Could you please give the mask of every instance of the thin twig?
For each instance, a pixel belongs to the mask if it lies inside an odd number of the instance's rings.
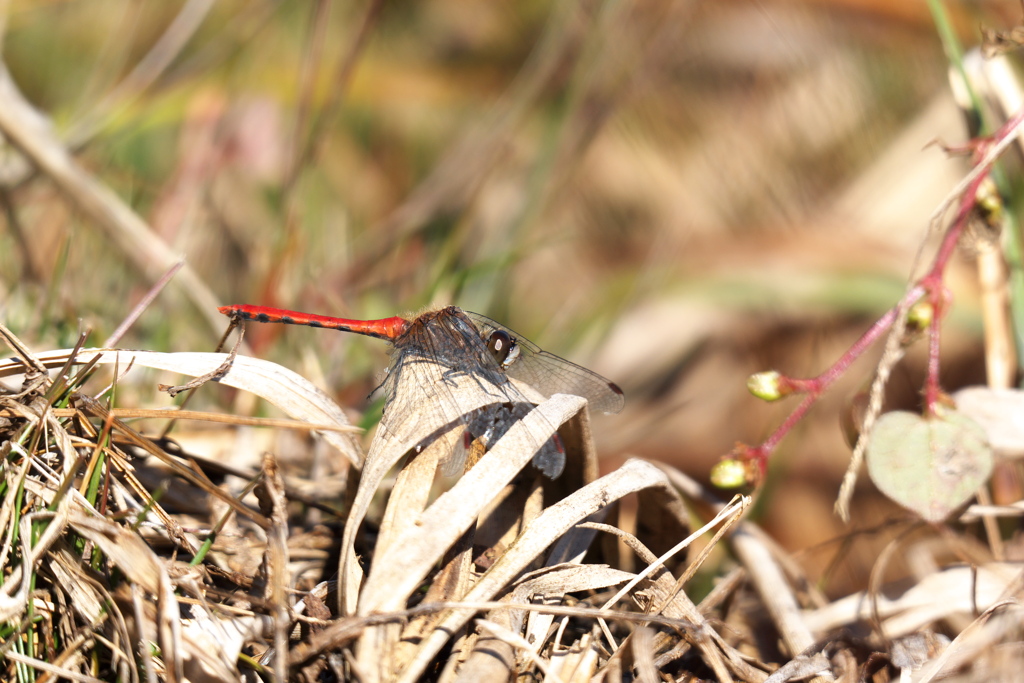
[[[129,314],[108,338],[101,344],[105,348],[115,347],[126,332],[132,326],[166,286],[180,269],[185,265],[185,261],[182,259],[169,269],[147,292]]]
[[[213,380],[218,380],[228,372],[233,364],[244,337],[244,326],[238,324],[236,320],[232,320],[225,337],[232,327],[238,327],[239,335],[227,358],[215,369],[205,374],[201,375],[182,385],[158,385],[159,390],[167,392],[172,398],[184,391],[195,389]]]

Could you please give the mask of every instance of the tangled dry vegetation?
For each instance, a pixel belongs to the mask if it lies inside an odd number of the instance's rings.
[[[1015,652],[991,647],[1020,633],[1020,569],[988,558],[965,537],[956,543],[971,565],[938,567],[941,551],[926,542],[911,546],[926,574],[898,596],[881,591],[885,556],[870,590],[828,603],[793,561],[744,516],[749,498],[724,504],[676,469],[635,459],[600,477],[584,399],[556,394],[519,421],[458,480],[437,481],[438,465],[464,427],[460,420],[438,426],[427,405],[388,411],[364,459],[343,412],[309,381],[281,367],[245,356],[82,349],[33,354],[5,327],[3,338],[15,354],[0,366],[0,375],[21,385],[4,394],[3,597],[5,675],[11,680],[225,681],[229,680],[502,681],[525,676],[555,681],[624,680],[929,680],[943,670],[998,671]],[[143,411],[116,407],[116,396],[142,368],[155,368],[200,380],[162,390],[210,391],[217,383],[265,398],[291,419],[247,420],[196,411]],[[305,455],[281,460],[266,450],[256,466],[198,458],[172,432],[134,428],[129,421],[151,418],[238,422],[232,430],[289,429],[311,434]],[[528,463],[557,429],[566,447],[567,467],[561,478],[547,481]],[[726,542],[736,562],[716,561],[712,587],[698,605],[688,597],[697,575]],[[474,382],[460,382],[450,393],[460,410],[470,411],[495,399]],[[452,383],[442,366],[423,366],[415,381]],[[241,435],[228,451],[252,462]],[[950,647],[947,631],[961,634]]]
[[[742,390],[751,358],[782,347],[782,366],[804,368],[819,326],[842,317],[852,339],[898,299],[924,216],[947,185],[919,146],[962,122],[948,99],[933,28],[915,29],[915,3],[865,4],[860,46],[821,3],[616,3],[482,3],[436,2],[386,15],[379,0],[324,18],[332,4],[189,1],[163,15],[153,3],[125,3],[124,26],[152,24],[152,42],[123,40],[122,25],[74,3],[40,3],[5,14],[5,61],[0,63],[0,129],[5,141],[0,198],[10,238],[0,257],[34,287],[4,281],[4,316],[33,330],[0,328],[10,357],[0,362],[0,665],[10,681],[559,681],[1018,680],[1022,665],[1020,537],[1010,518],[1020,514],[1020,434],[1012,430],[1023,411],[1016,394],[981,393],[977,413],[1002,459],[973,505],[931,525],[890,505],[854,505],[854,530],[821,534],[833,520],[807,493],[835,496],[829,461],[846,459],[831,404],[794,449],[789,470],[748,497],[727,500],[672,466],[635,458],[599,468],[597,456],[643,450],[683,460],[702,473],[739,438],[763,433],[769,420]],[[308,379],[239,346],[240,355],[198,352],[208,328],[222,329],[215,289],[366,311],[445,295],[499,308],[524,300],[550,320],[584,308],[608,334],[631,401],[615,446],[595,441],[583,400],[562,394],[543,400],[457,479],[438,475],[444,453],[461,438],[459,419],[433,422],[429,403],[391,412],[372,435],[352,427],[345,411],[370,387],[346,382],[337,401]],[[58,307],[121,316],[143,281],[157,283],[102,349],[41,333]],[[80,116],[47,115],[24,95],[50,92],[29,77],[45,68],[87,82]],[[72,50],[52,62],[30,49],[60,51],[81,34],[115,36],[84,79]],[[554,481],[540,476],[529,461],[556,430],[566,448],[566,471]],[[873,147],[893,136],[900,107],[922,111],[897,162]],[[449,391],[459,412],[470,412],[495,398],[465,381]],[[888,249],[898,284],[848,278],[850,263],[872,273]],[[844,189],[831,183],[865,161],[877,155],[876,172]],[[184,393],[203,408],[152,409],[167,390]],[[140,321],[127,344],[180,352],[115,350],[125,329]],[[892,12],[885,33],[870,21],[876,11]],[[453,381],[425,364],[422,382]],[[177,134],[171,161],[152,162]],[[553,224],[566,235],[538,250]],[[29,89],[11,75],[20,55]]]

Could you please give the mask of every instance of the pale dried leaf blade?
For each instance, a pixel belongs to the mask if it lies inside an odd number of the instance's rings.
[[[731,539],[733,548],[738,560],[746,567],[751,581],[779,634],[782,643],[790,656],[795,656],[814,644],[814,635],[804,622],[796,593],[767,540],[754,524],[745,521],[734,532]]]
[[[598,590],[630,581],[636,575],[603,564],[597,565],[567,563],[544,568],[531,573],[518,582],[511,595],[510,603],[527,604],[540,598],[553,604],[560,604],[567,593]],[[536,612],[525,613],[519,609],[507,615],[513,631],[519,632],[526,620],[526,638],[537,650],[542,646],[550,626],[554,620],[554,615]]]
[[[475,622],[484,631],[510,645],[519,651],[545,674],[545,680],[554,683],[563,683],[563,679],[554,670],[550,668],[549,663],[536,654],[530,644],[522,636],[509,630],[496,622],[483,619],[479,619]]]
[[[895,410],[880,417],[868,438],[867,461],[869,475],[879,489],[888,497],[931,522],[939,522],[970,499],[987,480],[993,468],[993,455],[983,429],[966,416],[952,411],[927,419],[918,414]]]
[[[267,531],[267,541],[262,566],[269,574],[265,594],[273,622],[275,655],[274,668],[279,681],[287,678],[287,666],[284,654],[287,649],[287,635],[290,625],[288,588],[291,580],[289,569],[287,500],[284,491],[284,481],[276,459],[271,453],[265,453],[262,467],[263,477],[256,489],[261,509],[273,524]]]
[[[540,556],[568,530],[594,513],[612,504],[625,495],[652,488],[670,486],[665,473],[649,463],[636,459],[631,459],[618,469],[579,490],[548,508],[527,527],[515,544],[502,555],[466,596],[465,602],[479,602],[493,599],[496,594],[518,577],[531,562]],[[453,610],[440,622],[435,630],[424,640],[414,661],[402,674],[398,680],[407,683],[417,680],[431,660],[445,644],[452,633],[457,632],[473,615],[472,610]]]
[[[517,582],[513,595],[513,601],[526,603],[531,595],[552,595],[601,589],[627,582],[635,577],[634,573],[620,570],[605,564],[590,565],[586,564],[568,563],[540,569],[525,576]]]
[[[418,517],[427,506],[438,467],[439,462],[456,441],[462,438],[460,426],[456,426],[433,441],[406,464],[400,471],[390,494],[374,547],[374,556],[382,556],[395,539],[411,525],[416,522]]]
[[[187,648],[186,675],[191,682],[236,680],[239,676],[236,664],[245,642],[258,637],[257,617],[236,615],[232,618],[223,618],[210,613],[198,605],[191,605],[192,618],[183,621],[182,639]]]
[[[594,680],[600,661],[604,656],[605,649],[590,634],[586,634],[568,648],[554,652],[552,658],[553,670],[561,672],[571,672],[571,676],[567,678],[567,683],[589,683]]]
[[[454,683],[476,683],[480,681],[503,681],[512,680],[513,667],[515,663],[515,650],[503,640],[490,636],[474,634],[465,640],[472,642],[472,647],[463,663],[459,667],[458,673]],[[503,615],[499,612],[493,615],[492,621],[499,621]],[[457,665],[451,664],[452,669]]]
[[[918,632],[893,640],[889,650],[890,658],[893,665],[899,668],[918,669],[945,649],[951,643],[946,635],[927,630],[922,632]]]
[[[350,425],[342,409],[326,394],[300,375],[271,362],[244,356],[236,356],[232,366],[218,382],[258,395],[279,408],[291,418],[314,424],[346,427]],[[77,363],[88,363],[98,356],[101,364],[119,363],[123,367],[132,364],[197,377],[215,370],[226,360],[228,354],[191,352],[167,353],[143,351],[99,349],[88,349],[78,352]],[[362,465],[362,455],[355,440],[346,433],[321,431],[322,438],[336,448],[358,467]],[[72,350],[59,350],[40,354],[39,359],[49,367],[60,366]],[[0,376],[19,374],[23,368],[19,363],[9,360],[0,363]]]
[[[51,552],[48,559],[48,569],[54,576],[56,582],[67,592],[71,607],[90,623],[98,621],[104,613],[106,596],[99,592],[92,582],[81,562],[81,558],[70,548],[66,540],[62,539]]]
[[[653,659],[654,641],[654,630],[645,626],[639,626],[634,632],[632,638],[632,649],[637,676],[637,680],[641,683],[659,683],[660,679]]]
[[[455,439],[461,439],[461,426],[456,425],[407,462],[399,473],[389,497],[373,552],[374,558],[385,557],[393,543],[401,541],[402,535],[417,525],[421,514],[428,502],[439,461]],[[403,667],[408,659],[402,653],[411,647],[411,642],[403,636],[403,628],[397,624],[387,624],[375,628],[369,635],[371,641],[363,640],[358,649],[358,665],[365,676],[376,675],[385,680],[391,677],[394,669]],[[412,620],[406,627],[424,626],[421,620]],[[380,564],[374,562],[370,572],[370,582]],[[438,587],[436,574],[431,581],[431,590]],[[428,615],[420,619],[430,620],[435,615]],[[417,634],[412,636],[414,641],[419,639]],[[381,656],[382,651],[388,653],[387,657]]]
[[[65,532],[71,507],[71,497],[65,496],[60,503],[56,513],[33,513],[22,516],[18,524],[22,549],[22,565],[16,568],[5,580],[0,592],[0,618],[4,621],[22,619],[28,604],[33,583],[31,576],[36,564],[48,552],[50,548]],[[53,517],[38,539],[33,531],[33,524],[40,517]]]
[[[1004,592],[1013,585],[1020,572],[1019,564],[1009,563],[989,563],[976,567],[954,566],[927,575],[900,594],[889,596],[890,591],[875,594],[864,591],[847,596],[817,609],[804,611],[802,615],[803,622],[816,634],[821,634],[874,618],[875,614],[882,619],[886,635],[896,637],[911,633],[932,622],[948,618],[956,614],[971,614],[978,610],[989,609],[1004,597]]]
[[[560,425],[585,406],[585,400],[576,396],[556,395],[543,403],[514,425],[483,458],[450,489],[425,510],[415,526],[408,528],[382,555],[377,557],[359,601],[358,612],[365,615],[378,610],[400,609],[419,583],[453,543],[474,523],[481,512],[521,470],[527,466],[536,452],[555,432]]]
[[[65,476],[70,475],[75,462],[77,461],[76,453],[74,449],[74,445],[65,427],[56,419],[51,411],[48,411],[46,415],[46,424],[52,436],[55,445],[59,451],[62,457],[62,463]]]
[[[84,538],[96,544],[110,562],[117,566],[132,583],[142,587],[157,598],[157,631],[160,635],[160,644],[167,666],[173,666],[179,680],[183,669],[183,652],[181,648],[181,625],[177,600],[164,564],[138,534],[123,528],[105,519],[77,510],[71,513],[69,524]]]
[[[986,432],[988,440],[995,452],[1004,457],[1013,458],[1024,458],[1024,392],[1016,389],[993,389],[985,387],[969,387],[957,391],[953,396],[958,411],[977,422]]]
[[[361,571],[353,551],[356,535],[375,494],[387,474],[407,452],[421,445],[425,446],[463,421],[465,415],[485,406],[509,402],[509,396],[489,384],[473,380],[457,381],[448,368],[430,360],[417,358],[403,364],[392,399],[386,409],[366,457],[359,484],[343,534],[339,565],[341,609],[345,615],[356,614]]]
[[[817,675],[827,673],[832,669],[829,659],[821,652],[812,654],[802,654],[789,661],[770,676],[764,683],[785,683],[796,680],[805,680]]]

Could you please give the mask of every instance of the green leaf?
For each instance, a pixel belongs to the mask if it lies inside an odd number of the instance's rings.
[[[989,477],[993,464],[993,454],[983,429],[972,420],[957,412],[949,411],[944,415],[927,418],[915,413],[897,411],[884,414],[876,424],[870,436],[867,452],[867,463],[869,475],[879,489],[887,496],[930,522],[941,522],[953,511],[968,501]]]

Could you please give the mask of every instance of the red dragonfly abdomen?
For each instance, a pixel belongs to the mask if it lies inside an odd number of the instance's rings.
[[[218,308],[221,313],[230,317],[266,323],[279,323],[300,325],[347,331],[392,341],[405,332],[410,323],[406,319],[397,316],[378,320],[351,320],[262,306],[244,305],[231,305]]]

